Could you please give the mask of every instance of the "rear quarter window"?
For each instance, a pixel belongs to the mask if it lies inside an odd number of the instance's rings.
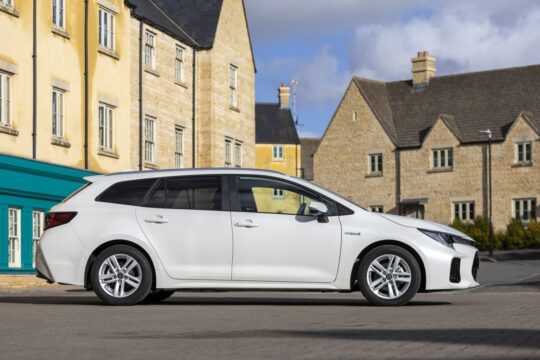
[[[120,182],[113,185],[107,189],[96,198],[96,201],[117,204],[137,206],[141,206],[144,200],[146,195],[157,179],[145,179],[143,180],[137,180]]]

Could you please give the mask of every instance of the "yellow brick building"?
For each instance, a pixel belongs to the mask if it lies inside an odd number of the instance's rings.
[[[282,85],[278,91],[279,103],[256,103],[256,167],[260,169],[272,170],[295,176],[302,177],[301,150],[300,142],[293,117],[290,107],[290,91],[289,87]]]

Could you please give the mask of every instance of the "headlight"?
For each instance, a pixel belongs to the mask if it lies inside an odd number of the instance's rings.
[[[454,249],[453,242],[454,244],[454,236],[450,234],[446,233],[428,230],[422,229],[418,229],[419,231],[423,233],[429,237],[442,244],[453,249]]]

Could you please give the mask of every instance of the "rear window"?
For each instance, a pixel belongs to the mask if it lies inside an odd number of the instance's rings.
[[[155,182],[155,179],[145,179],[143,180],[138,180],[121,182],[113,185],[106,190],[96,198],[96,201],[101,202],[120,204],[124,205],[141,206],[147,193]]]
[[[176,209],[191,210],[213,210],[217,211],[222,210],[222,197],[221,176],[201,176],[199,177],[184,177],[165,179],[161,180],[159,185],[155,189],[153,193],[148,199],[145,205],[147,207]]]

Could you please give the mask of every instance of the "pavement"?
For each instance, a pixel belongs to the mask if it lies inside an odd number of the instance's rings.
[[[105,307],[93,293],[76,287],[35,288],[0,290],[0,350],[3,358],[16,359],[38,358],[43,359],[92,359],[106,357],[137,359],[301,359],[448,359],[540,359],[540,251],[524,259],[509,255],[495,263],[482,261],[479,276],[481,287],[464,291],[420,294],[409,305],[393,308],[371,307],[359,293],[341,294],[336,293],[220,292],[179,292],[160,305],[142,305],[131,307]]]

